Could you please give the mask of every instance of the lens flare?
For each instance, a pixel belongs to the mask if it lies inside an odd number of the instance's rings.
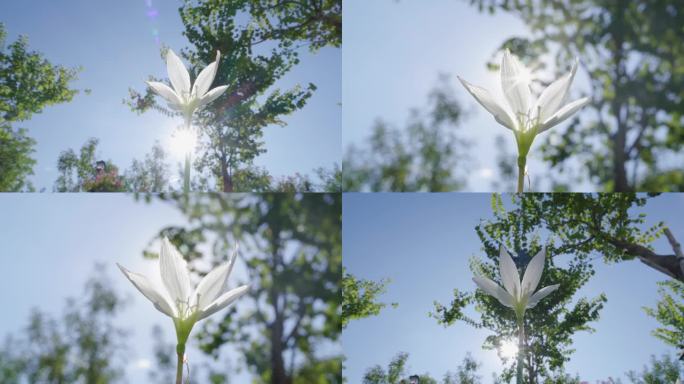
[[[159,35],[159,31],[157,27],[157,19],[159,15],[159,11],[153,5],[152,0],[145,0],[146,11],[146,15],[152,27],[152,35],[156,44],[160,43]]]
[[[503,341],[499,349],[500,356],[505,359],[511,359],[516,357],[518,352],[518,348],[517,344],[515,340],[507,340]]]
[[[187,153],[192,153],[195,148],[197,141],[195,133],[191,131],[186,129],[178,130],[171,136],[169,145],[171,152],[176,156],[180,158],[184,157]]]

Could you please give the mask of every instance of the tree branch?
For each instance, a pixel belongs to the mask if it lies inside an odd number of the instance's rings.
[[[676,255],[660,255],[641,245],[628,242],[619,239],[611,238],[607,238],[608,242],[618,249],[623,251],[628,254],[636,257],[645,264],[677,280],[684,282],[684,272],[680,264],[684,264],[684,257],[679,257]],[[672,236],[671,244],[676,253],[679,245]],[[668,235],[669,230],[666,230],[666,235],[670,240],[671,233]],[[681,248],[679,252],[681,255]]]

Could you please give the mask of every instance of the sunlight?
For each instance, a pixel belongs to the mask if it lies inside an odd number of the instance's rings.
[[[169,141],[169,145],[171,153],[175,156],[180,158],[193,151],[196,145],[197,140],[194,132],[186,129],[178,130],[171,136]]]
[[[501,357],[502,357],[506,359],[511,359],[516,357],[518,351],[518,347],[516,341],[512,339],[502,342],[502,343],[499,350]]]

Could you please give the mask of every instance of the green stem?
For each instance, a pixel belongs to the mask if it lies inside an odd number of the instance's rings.
[[[176,380],[176,384],[182,384],[183,368],[184,357],[185,351],[185,345],[183,344],[178,344],[177,347],[177,365]]]
[[[521,321],[519,321],[518,347],[517,360],[517,371],[516,384],[523,384],[523,377],[524,355],[524,323]]]
[[[526,162],[526,158],[522,156],[518,157],[518,176],[517,189],[517,193],[521,193],[524,192],[524,182],[525,172]]]
[[[184,179],[184,183],[183,187],[184,193],[187,199],[190,191],[190,181],[191,163],[191,159],[192,149],[189,149],[185,156]],[[191,116],[185,117],[185,125],[188,133],[192,133],[191,126]]]
[[[191,158],[191,152],[187,152],[185,158],[184,184],[183,190],[186,197],[189,193],[190,189],[190,180]]]

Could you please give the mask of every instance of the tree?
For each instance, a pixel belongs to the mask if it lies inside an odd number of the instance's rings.
[[[464,182],[455,171],[457,165],[463,168],[467,161],[466,150],[468,143],[457,136],[454,132],[462,120],[462,110],[448,84],[448,78],[443,76],[440,85],[429,94],[428,113],[413,109],[405,129],[393,129],[381,120],[376,123],[366,145],[359,147],[352,145],[346,151],[343,162],[343,184],[346,191],[429,191],[434,192],[451,191],[463,188]]]
[[[26,129],[14,129],[8,124],[2,124],[0,127],[0,190],[5,191],[18,191],[25,188],[29,190],[33,189],[32,185],[28,182],[27,177],[33,173],[33,168],[35,161],[31,156],[34,151],[35,140],[29,137]]]
[[[279,194],[237,195],[210,194],[183,196],[173,201],[188,216],[190,224],[184,227],[167,227],[160,233],[168,236],[190,260],[190,267],[195,266],[203,254],[199,245],[212,238],[213,263],[220,263],[235,243],[240,241],[242,253],[251,255],[245,259],[251,290],[243,299],[244,307],[234,307],[217,321],[206,321],[197,335],[202,350],[216,358],[220,356],[224,345],[230,345],[238,349],[256,382],[282,384],[296,382],[341,383],[341,357],[323,355],[316,351],[320,345],[338,340],[341,326],[340,312],[341,242],[341,196],[337,194],[310,194],[296,195]]]
[[[326,46],[340,47],[342,43],[342,2],[338,0],[328,0],[294,3],[281,0],[263,0],[259,1],[252,1],[250,7],[250,13],[263,29],[256,32],[254,37],[259,40],[278,40],[282,42],[301,41],[310,43],[310,49],[314,51]]]
[[[7,46],[4,24],[0,23],[0,191],[18,191],[24,188],[31,188],[26,178],[32,174],[35,161],[31,156],[34,151],[35,141],[29,137],[25,129],[12,127],[12,124],[30,119],[33,114],[41,112],[46,106],[71,101],[77,91],[70,88],[70,83],[76,79],[77,69],[70,69],[52,64],[39,53],[28,49],[28,40],[24,35]]]
[[[150,153],[146,154],[144,160],[140,160],[134,159],[130,167],[125,173],[126,189],[131,192],[163,192],[169,190],[169,165],[166,163],[168,156],[159,142],[156,142]]]
[[[681,150],[684,145],[684,125],[682,119],[684,74],[677,70],[684,62],[684,47],[679,43],[684,37],[684,32],[680,27],[684,21],[684,15],[677,11],[679,3],[675,1],[643,2],[607,2],[598,0],[570,2],[543,0],[531,2],[503,0],[470,0],[470,3],[490,12],[503,11],[519,17],[527,26],[532,34],[532,38],[512,37],[501,44],[520,56],[543,65],[543,59],[551,53],[560,71],[577,56],[589,77],[591,101],[580,118],[576,118],[564,132],[552,131],[546,137],[541,149],[545,159],[558,174],[570,168],[569,160],[577,160],[582,168],[584,177],[597,185],[597,189],[608,191],[684,191],[684,171],[678,166],[682,161]]]
[[[409,378],[412,376],[418,376],[418,384],[436,384],[439,382],[427,373],[420,375],[410,375],[407,371],[407,362],[410,354],[403,352],[399,352],[391,361],[386,369],[378,365],[372,367],[367,369],[363,379],[363,384],[410,384]],[[455,372],[447,372],[440,383],[444,384],[478,384],[481,382],[478,373],[480,364],[476,361],[468,353]]]
[[[384,280],[377,282],[370,280],[359,279],[354,276],[343,269],[342,286],[342,327],[345,328],[351,320],[354,320],[378,315],[382,309],[387,305],[377,301],[379,296],[386,292],[386,288],[390,280]]]
[[[78,156],[72,148],[61,152],[58,158],[57,164],[57,168],[60,174],[55,183],[53,189],[57,192],[120,192],[124,191],[124,178],[118,175],[118,168],[110,161],[97,160],[97,148],[99,140],[95,138],[90,138],[82,145]]]
[[[216,83],[230,85],[228,92],[198,114],[197,125],[200,129],[199,157],[194,163],[198,171],[209,173],[224,192],[232,192],[235,186],[235,177],[243,167],[251,167],[254,159],[265,151],[262,139],[264,127],[274,124],[284,125],[282,118],[304,107],[316,88],[312,83],[304,87],[297,86],[285,91],[273,87],[299,60],[295,44],[303,40],[311,42],[313,50],[329,45],[337,46],[341,40],[341,30],[334,30],[335,20],[341,20],[341,0],[330,0],[315,2],[287,2],[264,0],[223,0],[217,1],[185,0],[179,11],[185,27],[184,34],[195,48],[183,50],[183,55],[193,66],[198,67],[214,60],[217,49],[224,54],[217,70]],[[151,108],[171,113],[155,104],[152,92],[148,89],[144,96],[131,89],[131,99],[127,103],[135,110],[141,112]]]
[[[657,360],[653,355],[651,358],[651,366],[645,366],[640,374],[634,371],[627,372],[627,376],[631,383],[636,384],[649,384],[674,383],[684,375],[684,369],[681,368],[679,362],[667,355]]]
[[[297,173],[291,176],[274,177],[264,168],[251,165],[237,170],[233,175],[233,181],[235,190],[240,191],[261,192],[283,192],[287,193],[304,192],[339,192],[341,187],[341,169],[336,165],[331,169],[320,167],[313,170],[319,180],[312,179],[309,175]],[[209,191],[213,188],[210,187],[211,182],[206,177],[200,176],[195,178],[193,185],[193,190],[198,191]]]
[[[111,383],[120,382],[123,377],[123,363],[125,359],[126,344],[124,340],[126,331],[115,326],[114,318],[124,308],[124,301],[112,287],[100,265],[95,276],[86,283],[83,297],[78,299],[72,298],[67,300],[63,316],[59,319],[34,309],[24,334],[8,337],[0,352],[0,381],[4,383],[35,382],[54,384],[67,383]]]
[[[646,313],[650,316],[654,317],[663,326],[653,331],[653,335],[668,344],[676,348],[684,348],[684,282],[673,280],[660,282],[659,294],[661,298],[656,304],[655,308],[645,308]]]
[[[474,275],[485,276],[495,281],[499,281],[499,247],[504,246],[518,256],[514,259],[518,268],[526,266],[531,257],[545,246],[547,255],[546,264],[539,286],[560,284],[559,289],[532,308],[527,310],[524,321],[525,335],[525,346],[524,377],[525,383],[532,384],[556,377],[574,350],[570,348],[573,334],[579,331],[592,331],[590,323],[597,320],[606,298],[604,294],[592,299],[575,297],[578,290],[593,276],[594,272],[589,256],[591,251],[572,246],[572,242],[556,233],[561,244],[552,241],[542,242],[538,235],[544,228],[544,216],[530,206],[516,205],[514,209],[505,211],[501,197],[495,194],[492,198],[493,218],[479,223],[475,229],[482,242],[485,254],[483,259],[475,257],[471,258],[471,269]],[[472,292],[462,292],[455,288],[453,301],[447,307],[436,302],[434,312],[430,315],[443,325],[448,326],[459,320],[475,327],[489,329],[494,333],[487,337],[483,345],[485,349],[499,349],[503,344],[516,339],[517,325],[515,313],[508,308],[501,305],[497,299],[479,290]],[[508,364],[502,374],[502,380],[509,381],[515,374],[514,360],[501,356],[503,364]],[[572,254],[574,258],[565,266],[558,265],[553,261],[556,256]],[[479,320],[468,316],[463,310],[472,304],[480,314]],[[519,198],[525,202],[525,195],[512,195],[514,200]]]

